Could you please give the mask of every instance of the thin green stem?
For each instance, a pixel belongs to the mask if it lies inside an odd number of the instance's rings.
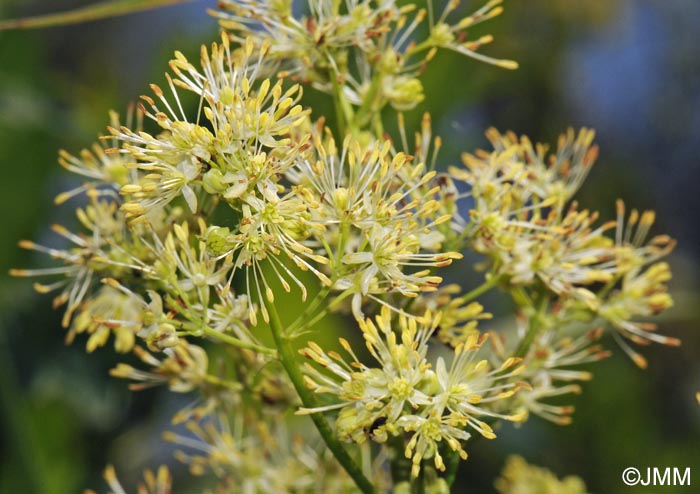
[[[548,304],[548,298],[546,294],[543,294],[539,302],[537,311],[530,319],[527,332],[521,341],[513,356],[517,358],[522,358],[526,356],[530,348],[541,328],[542,320]]]
[[[428,50],[436,46],[432,40],[428,39],[421,43],[407,49],[406,54],[405,53],[406,58],[413,56],[422,51]]]
[[[338,131],[342,139],[346,134],[350,126],[352,126],[354,119],[352,108],[343,93],[343,88],[338,79],[339,75],[335,72],[331,72],[331,76],[333,89],[332,94],[337,122]]]
[[[472,300],[476,298],[485,293],[496,286],[500,282],[502,277],[497,275],[490,275],[484,283],[463,295],[461,298],[463,302],[467,302]]]
[[[444,247],[445,251],[454,251],[458,252],[461,251],[467,247],[467,241],[472,233],[472,226],[473,224],[471,220],[464,228],[464,230],[455,238],[448,242],[446,242]]]
[[[0,20],[0,31],[14,29],[30,29],[70,25],[129,14],[135,12],[153,9],[185,2],[190,0],[114,0],[106,1],[95,3],[63,12],[59,12],[16,19]]]
[[[387,442],[387,446],[389,450],[390,469],[392,479],[394,486],[403,481],[410,482],[411,463],[410,459],[406,458],[404,454],[405,442],[404,437],[400,435],[398,436],[390,436]]]
[[[380,70],[376,70],[372,80],[370,86],[365,95],[362,103],[356,114],[354,122],[355,126],[359,129],[367,126],[371,121],[373,115],[381,111],[381,101],[378,101],[381,95],[380,91],[382,74]]]
[[[346,290],[340,294],[330,303],[321,311],[318,313],[305,325],[307,328],[311,328],[322,319],[336,306],[343,300],[352,293]]]
[[[347,127],[347,123],[342,110],[342,103],[340,102],[340,98],[338,94],[335,90],[335,85],[334,83],[333,100],[335,109],[336,119],[336,124],[338,128],[338,131],[341,136],[345,135]]]
[[[446,469],[445,480],[450,487],[453,485],[456,479],[460,462],[460,457],[457,451],[450,450],[446,455],[447,460],[446,463]]]
[[[426,488],[426,481],[425,462],[423,462],[422,466],[417,478],[414,478],[411,484],[411,489],[414,494],[425,494]]]
[[[330,292],[331,287],[324,285],[307,305],[301,314],[288,326],[287,330],[290,334],[304,322],[309,320],[309,318],[317,308],[327,297]]]
[[[378,139],[382,139],[384,135],[384,129],[380,110],[374,114],[372,118],[373,128],[374,126],[375,135]]]
[[[201,328],[197,328],[205,335],[241,349],[250,350],[262,354],[277,357],[278,355],[277,350],[254,343],[244,341],[232,336],[220,332],[208,327]]]
[[[304,408],[314,408],[318,406],[315,395],[306,387],[300,366],[296,361],[295,352],[288,337],[284,332],[282,323],[274,305],[266,302],[267,308],[270,315],[270,325],[273,337],[278,349],[281,362],[299,396]],[[328,447],[341,465],[355,482],[359,489],[365,494],[375,494],[375,488],[363,473],[361,469],[348,453],[336,437],[328,422],[322,414],[313,412],[310,416],[321,436]]]
[[[622,275],[618,274],[612,278],[598,293],[597,296],[601,299],[605,298],[610,291],[615,287],[620,280],[621,276]]]
[[[224,380],[210,374],[206,374],[203,378],[206,382],[214,386],[223,388],[227,388],[234,391],[239,391],[242,389],[242,385],[240,383]]]
[[[514,302],[517,306],[521,308],[526,307],[531,307],[534,305],[530,297],[525,290],[521,287],[513,287],[511,290],[511,296]]]

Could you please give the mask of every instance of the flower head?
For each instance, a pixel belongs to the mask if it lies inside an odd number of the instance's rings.
[[[496,480],[495,486],[499,494],[585,494],[586,488],[582,480],[574,476],[569,476],[559,480],[553,473],[546,469],[528,464],[524,459],[518,456],[510,456],[507,460],[500,478]]]
[[[506,68],[517,68],[516,62],[495,59],[476,52],[480,47],[492,41],[492,36],[487,35],[474,40],[466,40],[468,28],[502,13],[501,0],[492,0],[472,14],[458,19],[452,18],[460,2],[448,1],[439,15],[434,12],[433,0],[429,1],[426,10],[413,4],[399,5],[394,1],[363,0],[348,2],[330,2],[326,0],[308,0],[303,16],[297,15],[298,9],[292,7],[293,1],[262,2],[257,0],[223,0],[215,14],[235,40],[251,42],[259,50],[269,51],[269,60],[276,62],[274,66],[324,91],[330,92],[340,84],[344,94],[352,104],[360,105],[365,101],[371,111],[379,111],[386,102],[398,110],[409,110],[423,100],[422,85],[418,77],[439,48],[449,49],[478,60]],[[427,27],[428,35],[420,36],[422,26]]]
[[[345,438],[363,442],[372,424],[380,420],[383,424],[371,432],[374,439],[387,438],[385,430],[391,428],[405,411],[406,407],[417,408],[430,402],[429,396],[424,392],[425,384],[432,374],[431,366],[426,359],[428,340],[435,329],[435,325],[419,324],[415,318],[399,317],[400,330],[397,336],[392,327],[392,316],[388,308],[383,308],[381,316],[377,317],[376,322],[369,319],[358,321],[368,349],[377,365],[370,367],[360,362],[347,341],[341,338],[341,345],[354,360],[348,364],[337,352],[327,353],[312,341],[304,352],[305,356],[324,367],[334,375],[331,379],[308,364],[308,384],[319,393],[332,393],[342,401],[330,408],[343,408],[338,425],[338,433]],[[307,410],[313,412],[322,410]]]
[[[623,201],[617,201],[617,218],[614,255],[617,270],[615,279],[610,283],[607,292],[597,307],[597,314],[607,321],[616,331],[615,336],[622,349],[626,352],[639,367],[646,368],[646,360],[625,341],[620,336],[634,343],[643,345],[652,342],[673,346],[679,346],[681,342],[676,338],[658,334],[656,324],[637,320],[655,315],[673,306],[673,300],[668,291],[667,282],[672,278],[669,264],[658,260],[669,254],[675,246],[675,241],[667,235],[658,235],[646,240],[655,219],[654,211],[645,211],[640,214],[637,210],[632,210],[626,219]]]
[[[185,425],[187,430],[179,433],[167,432],[164,438],[182,448],[175,453],[178,460],[187,464],[194,475],[213,474],[220,482],[219,488],[228,491],[235,488],[250,494],[262,494],[282,492],[293,492],[302,494],[318,492],[319,488],[345,494],[355,493],[354,484],[347,474],[335,464],[331,458],[319,452],[299,435],[291,434],[284,420],[277,416],[261,418],[254,423],[245,423],[239,415],[232,420],[218,412],[198,421],[190,420]]]
[[[59,164],[70,172],[84,177],[86,181],[79,187],[63,192],[56,197],[55,202],[58,205],[79,194],[86,191],[93,195],[105,194],[110,195],[114,199],[115,193],[122,186],[134,179],[134,172],[127,167],[127,161],[119,154],[106,151],[119,145],[114,139],[111,143],[112,148],[107,148],[105,137],[100,142],[94,144],[88,149],[83,149],[77,157],[64,150],[59,151]],[[143,115],[140,110],[134,111],[133,106],[128,109],[126,126],[133,126],[136,130],[141,128]],[[110,126],[119,128],[119,115],[113,110],[110,114]]]
[[[432,274],[432,268],[447,266],[455,259],[461,258],[461,254],[454,252],[441,252],[442,235],[437,227],[450,220],[450,215],[435,216],[440,206],[436,199],[421,200],[416,193],[435,177],[435,171],[426,171],[424,163],[415,163],[403,152],[392,154],[390,141],[372,141],[366,145],[347,137],[339,151],[331,135],[318,129],[313,135],[314,150],[317,154],[316,162],[304,161],[289,173],[290,180],[299,185],[297,190],[307,202],[312,221],[324,226],[323,240],[319,246],[331,262],[336,279],[335,288],[352,295],[353,312],[357,318],[363,318],[362,303],[367,297],[381,304],[388,304],[380,295],[396,293],[413,298],[421,292],[434,290],[443,278]],[[432,187],[426,194],[434,194],[438,188]]]
[[[537,338],[524,359],[526,367],[521,377],[530,383],[531,387],[522,391],[516,398],[528,411],[559,425],[571,424],[574,407],[569,405],[555,405],[548,402],[549,399],[571,394],[581,394],[581,387],[576,381],[588,381],[593,377],[590,372],[576,369],[577,366],[598,361],[609,356],[610,352],[602,348],[598,341],[604,332],[601,327],[573,337],[568,335],[560,328],[554,328],[545,331]]]
[[[144,481],[138,484],[138,490],[133,492],[138,492],[138,494],[171,494],[172,482],[172,475],[166,465],[161,465],[156,472],[149,470],[144,471]],[[111,494],[127,494],[128,491],[123,488],[117,477],[114,467],[110,465],[104,470],[104,478],[109,486]],[[86,491],[86,494],[94,494],[94,491]]]
[[[654,342],[672,346],[678,346],[682,343],[676,338],[656,333],[657,325],[653,323],[637,321],[636,318],[655,315],[673,305],[673,300],[669,294],[666,282],[672,277],[669,265],[663,261],[652,265],[645,269],[638,268],[625,274],[622,279],[620,288],[612,292],[601,304],[597,312],[615,328],[617,341],[634,362],[641,367],[646,367],[646,360],[623,340],[617,336],[618,334],[635,343],[643,345],[649,342]]]
[[[201,68],[197,68],[178,52],[170,64],[174,75],[166,78],[175,104],[169,102],[161,88],[155,85],[151,86],[158,102],[149,96],[141,97],[148,107],[141,105],[145,116],[158,124],[162,132],[155,136],[126,127],[110,128],[110,132],[124,145],[117,151],[134,160],[133,166],[142,172],[138,180],[123,186],[120,191],[129,198],[122,208],[135,221],[143,220],[150,210],[161,208],[182,196],[190,209],[196,213],[202,189],[211,194],[219,195],[236,209],[254,199],[275,202],[278,198],[279,178],[306,146],[305,138],[293,143],[289,137],[291,128],[301,123],[308,113],[297,104],[301,96],[299,86],[293,86],[285,92],[279,79],[274,85],[267,79],[259,80],[259,71],[266,49],[253,56],[251,43],[235,51],[231,50],[228,37],[224,35],[221,44],[213,43],[210,51],[203,47],[201,53]],[[178,96],[178,87],[199,96],[205,121],[200,121],[200,113],[194,122],[189,121]]]
[[[496,437],[493,430],[482,418],[487,417],[521,422],[526,416],[521,409],[506,414],[495,411],[493,404],[512,397],[525,383],[511,381],[520,372],[519,359],[510,359],[497,369],[491,369],[486,360],[474,360],[485,339],[474,336],[456,348],[449,369],[443,357],[437,357],[435,367],[428,359],[428,342],[440,323],[440,315],[425,314],[421,321],[398,315],[398,328],[392,324],[392,313],[386,306],[375,322],[369,319],[359,321],[367,348],[375,363],[371,366],[360,361],[346,340],[341,340],[341,345],[353,360],[348,363],[337,352],[327,352],[312,342],[302,353],[326,371],[322,371],[310,365],[306,365],[307,385],[318,393],[334,395],[336,403],[312,409],[304,409],[301,413],[316,413],[340,409],[336,423],[337,433],[341,438],[361,443],[368,438],[382,443],[390,436],[408,433],[411,437],[407,444],[406,455],[413,460],[413,472],[417,475],[422,459],[433,458],[438,469],[445,469],[437,444],[444,441],[450,448],[466,458],[460,442],[471,437],[467,429],[472,428],[488,439]]]
[[[465,344],[470,337],[479,334],[478,325],[480,320],[492,319],[493,315],[484,311],[484,307],[478,302],[469,302],[465,295],[459,296],[461,289],[457,284],[440,286],[436,291],[422,294],[415,300],[411,307],[411,313],[418,315],[427,311],[441,314],[440,324],[434,335],[439,341],[454,348],[461,344]]]
[[[74,233],[60,225],[53,225],[52,230],[73,245],[62,249],[42,246],[30,241],[19,242],[21,247],[47,254],[52,258],[61,261],[63,266],[39,269],[14,269],[9,272],[14,276],[30,277],[39,276],[60,276],[64,278],[48,285],[35,283],[34,288],[41,293],[47,293],[58,289],[62,289],[59,295],[54,298],[54,308],[66,304],[66,310],[62,321],[63,327],[68,327],[73,315],[88,296],[98,273],[106,274],[113,270],[132,269],[139,272],[144,266],[137,260],[133,264],[124,253],[125,246],[130,242],[124,222],[114,202],[99,200],[98,196],[92,195],[92,201],[85,209],[77,208],[76,215],[81,225],[88,233]]]

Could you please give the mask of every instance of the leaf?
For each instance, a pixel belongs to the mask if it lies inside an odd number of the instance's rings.
[[[185,2],[190,0],[109,0],[102,2],[77,8],[69,11],[9,20],[0,20],[0,31],[16,29],[29,29],[69,25],[128,14],[135,12],[153,9]]]

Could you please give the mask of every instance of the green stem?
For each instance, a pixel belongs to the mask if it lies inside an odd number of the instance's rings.
[[[72,10],[28,17],[18,19],[0,20],[0,31],[12,29],[30,29],[69,25],[124,15],[139,11],[153,9],[185,2],[190,0],[111,0],[80,7]]]
[[[422,51],[428,50],[436,46],[432,40],[428,39],[417,45],[407,50],[405,56],[408,58],[413,56]]]
[[[415,478],[411,484],[411,488],[414,494],[425,494],[425,490],[426,485],[425,478],[426,475],[425,470],[425,462],[422,462],[421,469],[419,473],[417,478]]]
[[[454,483],[456,479],[460,462],[460,457],[458,452],[450,450],[447,454],[446,470],[445,479],[450,488]]]
[[[198,328],[205,335],[231,345],[242,349],[254,351],[261,354],[277,357],[279,353],[274,349],[257,344],[241,340],[237,338],[217,331],[208,327]]]
[[[543,294],[539,303],[539,306],[536,313],[530,318],[528,329],[524,337],[521,341],[513,356],[517,358],[522,358],[526,356],[541,327],[542,320],[548,304],[548,298],[546,294]]]
[[[494,287],[500,282],[502,277],[498,275],[490,275],[486,281],[481,285],[463,295],[461,298],[463,302],[467,302],[472,300],[478,297],[488,291]]]
[[[307,326],[311,328],[327,315],[341,302],[352,293],[346,290],[347,291],[342,292],[309,322]]]
[[[338,127],[338,131],[342,139],[346,134],[348,128],[352,123],[354,119],[352,107],[343,95],[343,87],[338,80],[339,75],[333,71],[331,74],[333,91],[332,93]]]
[[[214,386],[223,388],[227,388],[234,391],[239,391],[243,388],[239,383],[235,382],[231,382],[226,380],[221,379],[215,376],[208,374],[206,374],[203,378],[206,382]]]
[[[355,117],[354,123],[357,128],[360,129],[367,126],[370,122],[373,115],[379,113],[381,110],[380,91],[382,74],[380,70],[375,69],[376,71],[370,84],[370,86]]]
[[[458,252],[468,247],[467,242],[472,234],[473,226],[473,222],[471,219],[470,222],[465,226],[463,231],[455,238],[450,241],[446,242],[444,246],[444,250],[449,252],[454,251]]]
[[[284,333],[282,323],[273,304],[265,302],[270,316],[270,325],[273,337],[278,349],[281,362],[299,396],[304,408],[314,408],[318,406],[315,395],[305,385],[300,365],[296,362],[294,350],[288,337]],[[312,413],[310,416],[324,441],[338,461],[354,481],[360,490],[365,494],[375,494],[375,488],[363,473],[361,469],[351,457],[336,437],[325,417],[319,413]]]
[[[619,281],[621,277],[619,274],[615,276],[598,292],[597,296],[601,299],[605,298],[610,291],[616,286]]]
[[[347,128],[347,124],[342,111],[341,110],[341,104],[339,99],[334,88],[333,96],[336,118],[336,124],[338,128],[339,135],[344,136]]]
[[[511,290],[511,296],[515,304],[520,308],[527,307],[531,307],[534,305],[530,297],[525,290],[521,287],[513,287]]]
[[[399,435],[400,436],[390,436],[387,442],[387,446],[389,450],[390,470],[393,483],[394,486],[403,481],[410,482],[411,463],[410,459],[407,459],[404,454],[405,446],[405,442],[403,436]]]
[[[378,139],[382,139],[384,135],[384,129],[381,114],[381,112],[377,111],[372,118],[375,134]]]
[[[300,315],[288,326],[287,330],[290,334],[306,321],[308,321],[311,315],[326,298],[330,292],[331,287],[324,285],[317,293],[314,298],[306,307]]]

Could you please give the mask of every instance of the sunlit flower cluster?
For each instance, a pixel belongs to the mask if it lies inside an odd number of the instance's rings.
[[[307,383],[315,392],[334,395],[337,403],[303,411],[309,413],[340,409],[336,428],[341,438],[361,443],[369,439],[383,443],[390,437],[406,432],[411,436],[405,448],[405,455],[412,460],[412,474],[417,477],[423,459],[432,459],[438,471],[446,468],[438,447],[442,441],[466,460],[467,454],[461,444],[471,436],[467,429],[472,429],[488,439],[496,436],[484,418],[493,417],[519,422],[526,417],[520,410],[506,415],[492,411],[490,403],[512,397],[525,384],[505,382],[521,372],[520,359],[509,359],[498,368],[492,369],[486,360],[475,360],[485,338],[474,335],[455,348],[449,367],[442,356],[437,357],[434,366],[428,359],[429,342],[440,323],[440,315],[425,314],[421,319],[398,316],[398,326],[394,326],[391,312],[385,307],[375,321],[368,319],[358,321],[367,347],[375,363],[369,366],[361,362],[346,339],[340,343],[352,360],[348,362],[336,352],[326,352],[313,342],[302,353],[325,370],[307,366]]]
[[[289,176],[307,202],[312,221],[324,226],[324,234],[319,246],[319,253],[331,261],[335,288],[352,295],[352,309],[357,318],[363,318],[362,305],[366,297],[386,306],[388,303],[376,295],[396,292],[404,297],[414,298],[421,292],[435,290],[443,278],[433,274],[430,268],[443,267],[462,257],[458,252],[441,252],[443,236],[437,229],[438,225],[450,220],[450,215],[435,216],[440,204],[435,200],[419,200],[413,193],[434,179],[435,171],[426,171],[423,163],[415,163],[404,152],[392,153],[389,141],[377,141],[364,146],[349,137],[345,139],[342,148],[338,149],[330,132],[319,130],[313,140],[316,159],[303,161]]]

